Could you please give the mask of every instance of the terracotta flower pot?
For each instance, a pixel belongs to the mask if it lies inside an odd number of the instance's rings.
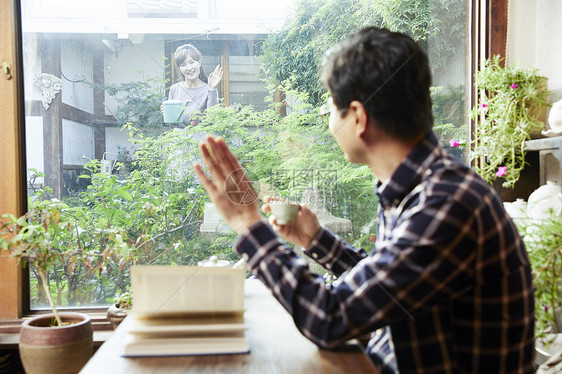
[[[79,313],[59,313],[63,321],[69,325],[50,327],[50,322],[54,318],[54,314],[42,315],[25,321],[21,326],[19,347],[22,363],[27,374],[63,374],[78,373],[92,355],[93,349],[93,329],[89,316]]]

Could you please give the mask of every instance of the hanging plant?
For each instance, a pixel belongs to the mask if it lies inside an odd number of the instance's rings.
[[[475,135],[472,145],[471,160],[477,160],[473,167],[484,179],[490,183],[500,177],[504,179],[502,186],[512,189],[525,165],[525,141],[531,139],[531,133],[544,128],[544,123],[538,120],[540,109],[547,105],[548,92],[546,78],[539,76],[534,68],[522,68],[515,66],[505,68],[500,66],[501,58],[498,54],[484,64],[484,68],[475,74],[475,84],[481,93],[476,105],[471,112],[471,118],[477,121]]]

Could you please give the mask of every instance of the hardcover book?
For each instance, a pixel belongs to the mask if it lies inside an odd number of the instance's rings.
[[[244,321],[244,290],[245,270],[228,267],[160,266],[134,266],[131,271],[133,306],[126,329],[124,356],[199,355],[245,353],[249,352],[249,345],[245,335],[246,325]]]

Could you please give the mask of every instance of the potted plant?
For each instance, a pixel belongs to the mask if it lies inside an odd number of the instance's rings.
[[[132,307],[132,294],[129,292],[125,292],[117,295],[112,299],[112,303],[108,309],[106,316],[107,319],[111,324],[114,329],[122,322],[127,315],[129,311]]]
[[[19,218],[9,214],[0,216],[0,249],[8,251],[12,257],[19,259],[23,266],[32,265],[37,272],[52,310],[52,314],[40,315],[24,321],[21,328],[19,348],[23,365],[27,373],[73,373],[79,371],[92,354],[93,344],[93,331],[90,319],[87,315],[79,313],[58,313],[51,295],[48,274],[49,268],[55,264],[68,263],[71,270],[79,261],[87,261],[88,253],[78,247],[73,246],[71,240],[72,227],[66,212],[70,207],[58,200],[44,198],[45,194],[53,192],[46,188],[39,191],[29,203],[29,211]]]
[[[562,286],[561,282],[562,268],[562,217],[552,214],[548,219],[534,220],[527,220],[521,230],[524,234],[524,239],[533,269],[533,281],[535,288],[535,310],[537,345],[537,363],[543,363],[552,353],[562,350]]]
[[[548,92],[546,78],[539,76],[536,69],[530,68],[524,69],[517,66],[500,67],[501,59],[499,55],[486,62],[483,68],[475,74],[475,85],[481,91],[476,105],[471,112],[471,118],[477,121],[474,139],[472,145],[471,160],[477,160],[474,166],[476,171],[489,183],[500,177],[504,177],[503,187],[512,188],[519,178],[520,173],[525,165],[525,141],[531,139],[531,133],[544,128],[544,123],[538,120],[539,111],[547,105]]]

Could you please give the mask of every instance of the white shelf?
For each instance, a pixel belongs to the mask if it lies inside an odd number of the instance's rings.
[[[558,137],[553,137],[537,139],[530,140],[526,141],[526,151],[551,151],[556,158],[562,163],[562,136],[556,136]]]

